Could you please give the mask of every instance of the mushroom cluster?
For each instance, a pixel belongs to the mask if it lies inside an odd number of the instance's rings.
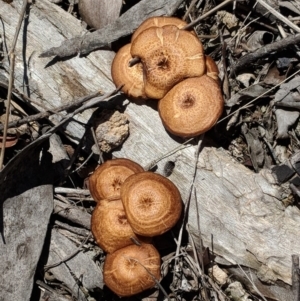
[[[104,282],[110,289],[120,296],[131,296],[154,286],[155,280],[160,280],[160,255],[151,242],[153,237],[164,233],[172,228],[179,219],[182,211],[182,203],[179,190],[170,180],[158,174],[145,171],[139,164],[127,159],[113,159],[106,162],[98,167],[89,179],[89,189],[97,204],[92,214],[91,225],[92,233],[97,244],[107,253],[103,270]]]
[[[193,137],[209,130],[215,124],[222,113],[224,103],[221,89],[218,78],[219,69],[211,57],[205,55],[202,43],[198,39],[194,31],[183,30],[186,22],[174,17],[151,17],[142,23],[132,36],[131,43],[124,46],[117,53],[112,63],[111,71],[113,80],[116,86],[123,85],[122,91],[130,97],[137,98],[149,98],[159,100],[158,109],[163,125],[172,134],[183,137]],[[136,58],[139,62],[131,66],[132,58]]]

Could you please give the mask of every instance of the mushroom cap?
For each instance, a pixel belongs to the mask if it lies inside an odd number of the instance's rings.
[[[143,31],[148,28],[153,27],[162,27],[168,25],[174,25],[178,27],[180,29],[187,25],[188,24],[184,21],[180,19],[175,17],[161,16],[153,16],[155,17],[151,17],[142,22],[140,25],[133,34],[131,40],[131,42]]]
[[[119,198],[118,200],[101,200],[97,205],[94,210],[92,214],[91,223],[91,230],[95,240],[100,247],[107,253],[111,253],[126,246],[134,244],[134,239],[138,241],[149,242],[149,238],[145,238],[136,236],[127,220],[122,202]]]
[[[219,76],[219,70],[215,62],[210,56],[206,55],[205,54],[206,69],[206,73],[207,75],[215,80],[219,80],[218,74]]]
[[[144,90],[143,73],[143,67],[141,63],[138,63],[131,67],[129,67],[129,62],[132,58],[130,52],[131,44],[128,44],[119,49],[119,50],[116,54],[113,60],[111,68],[111,73],[113,81],[118,88],[121,85],[124,85],[121,89],[124,93],[131,97],[138,98],[147,98]]]
[[[106,161],[106,162],[99,166],[89,178],[89,189],[92,196],[96,202],[100,201],[101,199],[120,198],[120,188],[125,179],[135,173],[139,173],[145,170],[138,164],[128,159],[120,158]]]
[[[182,203],[180,193],[177,187],[168,179],[158,174],[150,172],[143,172],[131,176],[126,179],[121,188],[121,198],[127,218],[134,232],[143,236],[150,237],[162,234],[172,228],[176,223],[180,217],[182,209]]]
[[[103,272],[104,282],[113,292],[120,296],[131,296],[153,287],[155,286],[155,282],[152,277],[153,275],[158,281],[160,278],[160,255],[153,245],[149,244],[142,244],[141,246],[133,245],[120,249],[113,253],[107,255],[104,264]]]
[[[178,84],[168,92],[166,96],[159,101],[158,110],[162,121],[166,129],[171,133],[177,136],[186,137],[191,137],[196,136],[205,132],[212,128],[222,114],[224,103],[221,89],[218,83],[210,77],[206,75],[199,77],[186,79]]]
[[[204,74],[206,70],[204,52],[202,44],[195,35],[187,31],[178,29],[176,25],[167,25],[162,27],[150,27],[139,34],[133,41],[131,45],[131,56],[140,58],[143,65],[145,93],[149,98],[160,99],[176,84],[186,78],[191,77],[200,76]]]

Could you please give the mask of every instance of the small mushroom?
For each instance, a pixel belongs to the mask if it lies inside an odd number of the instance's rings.
[[[93,234],[94,238],[97,243],[105,252],[110,253],[129,245],[134,244],[134,241],[138,241],[149,242],[149,238],[137,237],[134,233],[130,225],[127,220],[122,202],[120,199],[118,200],[101,200],[97,205],[94,210],[92,214],[91,223],[91,230]]]
[[[168,25],[161,27],[151,27],[141,32],[133,41],[131,45],[131,56],[140,58],[143,65],[145,92],[149,98],[160,99],[176,84],[186,78],[191,77],[200,76],[204,74],[206,70],[204,52],[202,44],[195,35],[187,31],[178,29],[176,25]]]
[[[160,255],[153,245],[149,244],[142,244],[141,246],[131,245],[118,250],[112,254],[108,254],[105,260],[103,271],[104,282],[113,292],[122,297],[134,295],[155,286],[155,282],[153,277],[158,280],[160,279]]]
[[[143,31],[148,28],[153,27],[162,27],[166,25],[174,25],[178,27],[180,29],[187,25],[188,24],[184,21],[180,19],[175,17],[159,16],[153,16],[155,17],[151,17],[142,22],[141,24],[136,30],[133,34],[131,40],[132,41]]]
[[[221,89],[217,81],[206,75],[200,77],[190,78],[183,81],[178,84],[167,93],[165,97],[160,100],[158,106],[158,110],[162,121],[166,129],[171,133],[177,136],[184,137],[194,137],[207,131],[214,126],[221,115],[223,110],[224,103]]]
[[[131,175],[145,170],[138,164],[128,159],[121,158],[107,161],[98,167],[95,171],[89,178],[89,189],[92,196],[96,202],[100,201],[101,199],[120,198],[120,188],[125,179]]]
[[[162,234],[172,228],[176,223],[181,215],[182,207],[182,203],[180,193],[177,187],[168,179],[158,174],[150,172],[144,172],[132,175],[125,180],[121,188],[121,198],[127,218],[134,232],[143,236],[150,237]]]
[[[121,89],[124,93],[131,97],[138,98],[147,98],[145,94],[144,88],[143,75],[143,67],[141,63],[138,63],[131,67],[129,67],[129,62],[132,58],[131,53],[130,55],[131,44],[128,44],[119,49],[119,50],[115,56],[111,68],[111,73],[113,81],[117,87],[124,85]]]
[[[206,55],[205,57],[206,67],[206,73],[207,75],[215,80],[219,80],[218,74],[219,76],[219,70],[215,62],[210,56]]]

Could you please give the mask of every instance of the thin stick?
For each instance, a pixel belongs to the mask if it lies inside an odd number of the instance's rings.
[[[190,187],[189,194],[187,200],[185,204],[184,211],[184,215],[181,227],[179,233],[177,243],[176,256],[178,256],[180,250],[182,239],[183,231],[186,220],[187,215],[190,202],[194,185],[196,175],[197,171],[197,165],[200,152],[202,148],[202,143],[204,139],[204,134],[203,134],[201,135],[200,135],[196,153],[195,155],[195,159],[193,175],[192,181]]]
[[[128,64],[130,68],[131,67],[132,67],[138,63],[142,62],[141,61],[139,57],[135,57],[131,59]]]
[[[189,7],[188,8],[185,14],[182,19],[185,21],[193,8],[195,5],[197,1],[198,0],[192,0],[192,2],[191,2]],[[202,3],[202,0],[201,1]]]
[[[200,16],[195,20],[181,29],[186,30],[190,29],[199,23],[204,19],[216,12],[230,3],[234,1],[235,0],[226,0],[215,7],[206,13]]]
[[[62,115],[58,112],[65,111],[69,111],[75,108],[77,108],[85,102],[91,99],[101,95],[102,92],[100,90],[88,95],[80,98],[75,100],[75,101],[70,103],[66,105],[63,105],[53,109],[48,109],[44,112],[42,112],[32,115],[26,117],[15,121],[9,122],[8,126],[9,128],[18,126],[34,121],[44,118],[46,118],[54,114],[57,114]],[[3,126],[1,124],[0,127],[0,131],[3,130]],[[19,94],[20,92],[16,91],[18,92],[14,92]],[[22,97],[26,95],[21,95]],[[28,100],[31,101],[31,99]],[[65,117],[65,115],[62,116]]]
[[[293,23],[288,19],[281,14],[279,13],[273,8],[263,0],[257,0],[257,2],[263,6],[271,13],[277,18],[281,21],[283,22],[298,33],[300,33],[300,28]]]
[[[166,291],[159,282],[156,278],[150,271],[149,269],[140,262],[136,258],[130,257],[123,255],[124,258],[131,260],[137,263],[141,266],[143,267],[153,280],[156,284],[161,290],[165,297],[168,301],[172,301],[171,300],[168,295]]]
[[[15,55],[15,53],[14,53],[17,41],[23,20],[24,18],[28,3],[28,0],[24,0],[21,12],[20,13],[19,19],[14,37],[12,44],[12,46],[9,52],[10,64],[10,70],[9,83],[7,97],[7,102],[5,119],[4,126],[3,139],[2,144],[3,142],[3,148],[1,149],[0,160],[0,172],[3,168],[3,166],[5,151],[5,145],[6,143],[8,126],[10,110],[12,92],[14,80]]]
[[[103,155],[102,151],[99,146],[97,139],[96,134],[93,127],[91,127],[91,130],[93,138],[95,145],[95,146],[97,149],[99,153],[98,163],[99,165],[104,163]]]
[[[242,57],[241,58],[236,64],[232,66],[230,74],[231,77],[243,70],[247,67],[252,65],[260,59],[267,57],[269,57],[271,52],[277,52],[286,49],[286,48],[291,46],[296,45],[300,42],[300,34],[295,34],[297,35],[292,35],[275,42],[266,45],[253,52],[247,54]]]
[[[81,243],[76,249],[73,253],[60,260],[60,261],[53,264],[48,265],[44,266],[44,271],[48,270],[68,261],[77,255],[82,249],[82,248],[91,237],[91,234],[89,234]]]
[[[250,102],[239,108],[222,119],[221,119],[216,123],[218,124],[227,119],[231,116],[235,114],[239,111],[246,108],[253,103],[258,99],[262,97],[278,87],[282,84],[287,81],[293,77],[297,74],[300,73],[300,70],[297,71],[282,81],[268,90],[263,93],[252,100]]]
[[[292,254],[292,287],[293,297],[293,301],[300,301],[300,284],[299,265],[299,256],[294,254],[293,256]]]
[[[254,282],[253,281],[242,268],[240,265],[241,264],[237,264],[240,269],[248,280],[252,285],[257,294],[265,301],[267,301],[267,300],[264,296],[258,289]]]

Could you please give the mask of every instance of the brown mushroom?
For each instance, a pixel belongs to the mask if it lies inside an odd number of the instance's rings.
[[[168,92],[166,96],[159,101],[158,109],[162,121],[166,129],[171,133],[177,136],[186,137],[194,137],[207,131],[212,128],[222,114],[224,103],[221,89],[218,83],[210,77],[206,75],[199,77],[186,79],[178,84]]]
[[[207,75],[215,80],[219,80],[218,74],[219,76],[219,70],[215,62],[210,56],[206,55],[205,57],[206,67],[206,73]]]
[[[131,56],[140,58],[143,65],[145,92],[149,98],[160,99],[176,84],[186,78],[191,77],[200,76],[205,73],[205,58],[202,44],[195,35],[187,31],[178,29],[176,25],[168,25],[161,27],[151,27],[143,31],[134,39],[131,45]]]
[[[140,26],[139,26],[133,34],[131,40],[132,41],[143,31],[151,27],[162,27],[168,25],[174,25],[178,27],[180,29],[187,25],[188,24],[184,21],[180,19],[175,17],[161,16],[153,16],[155,17],[151,17],[142,22]]]
[[[154,278],[158,280],[160,279],[160,255],[153,245],[149,244],[142,244],[141,246],[131,245],[118,250],[112,254],[108,254],[105,260],[103,271],[104,283],[115,293],[120,296],[131,296],[153,287],[155,286]]]
[[[120,199],[118,200],[101,200],[97,205],[94,210],[92,214],[91,223],[91,230],[95,240],[97,243],[105,252],[110,253],[127,246],[135,243],[136,242],[150,242],[149,238],[145,238],[135,235],[130,225],[127,220],[122,202]]]
[[[124,93],[131,97],[136,98],[147,98],[144,90],[143,73],[143,68],[141,63],[138,63],[131,67],[129,67],[129,62],[132,58],[131,53],[130,55],[131,44],[128,44],[119,49],[119,50],[116,54],[112,63],[111,69],[111,73],[113,81],[117,87],[124,85],[121,89]]]
[[[120,198],[120,188],[125,179],[131,175],[145,170],[138,164],[128,159],[121,158],[107,161],[103,164],[98,167],[95,171],[89,178],[89,189],[92,196],[96,202],[100,201],[101,199]]]
[[[176,223],[181,215],[182,207],[182,203],[180,193],[177,187],[168,179],[158,174],[150,172],[142,172],[128,177],[124,182],[121,188],[121,198],[127,218],[134,232],[143,236],[150,237],[162,234],[172,228]]]

